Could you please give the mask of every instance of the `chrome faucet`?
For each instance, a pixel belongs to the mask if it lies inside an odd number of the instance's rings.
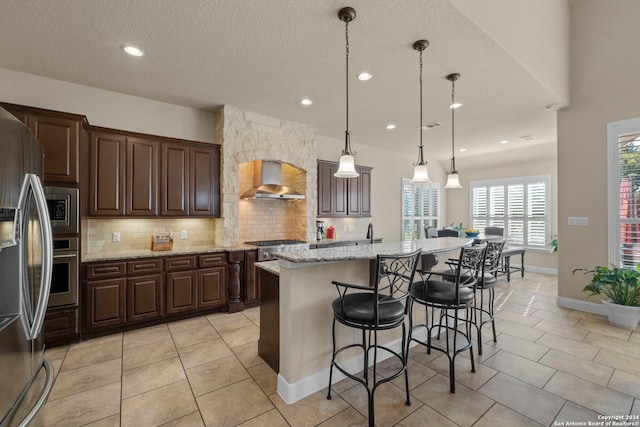
[[[369,223],[368,228],[367,234],[366,238],[369,239],[370,243],[372,243],[374,242],[373,231],[373,227],[372,223]]]

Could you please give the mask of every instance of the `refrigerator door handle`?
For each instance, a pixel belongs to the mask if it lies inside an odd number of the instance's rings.
[[[44,406],[52,389],[54,381],[54,369],[50,361],[45,357],[42,362],[46,372],[45,384],[41,393],[37,401],[34,406],[21,422],[18,427],[27,427],[33,420],[37,414]]]
[[[32,321],[27,330],[30,339],[32,340],[38,337],[41,330],[46,312],[50,290],[53,265],[53,247],[51,225],[46,200],[43,189],[38,176],[34,174],[26,174],[19,205],[23,214],[21,219],[24,221],[28,220],[24,206],[26,206],[26,199],[29,195],[29,189],[31,188],[38,214],[42,245],[42,268],[38,301]],[[27,280],[26,276],[23,280]]]

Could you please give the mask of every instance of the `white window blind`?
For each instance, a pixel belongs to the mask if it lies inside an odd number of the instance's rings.
[[[412,183],[410,179],[402,178],[402,240],[409,240],[425,238],[425,228],[430,227],[439,227],[440,203],[440,184],[435,182],[427,183]]]
[[[609,163],[609,256],[611,264],[627,268],[635,268],[636,264],[640,262],[640,222],[638,206],[638,197],[640,197],[640,118],[609,124],[608,129]]]
[[[543,175],[481,181],[474,181],[470,182],[471,228],[483,230],[486,226],[502,227],[509,239],[510,243],[521,245],[531,249],[544,249],[550,237],[550,175]]]

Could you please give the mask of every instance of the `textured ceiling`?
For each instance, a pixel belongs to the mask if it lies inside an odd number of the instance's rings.
[[[425,37],[431,44],[424,53],[424,124],[439,120],[444,126],[424,133],[425,156],[445,162],[451,153],[451,114],[449,109],[451,86],[444,76],[455,71],[463,75],[456,84],[456,98],[465,104],[456,113],[456,146],[469,149],[458,157],[514,148],[521,144],[539,144],[556,142],[555,114],[543,111],[546,104],[566,105],[568,98],[521,60],[527,56],[509,50],[508,35],[497,41],[490,28],[480,28],[478,19],[501,11],[465,10],[466,0],[358,0],[350,1],[284,0],[270,1],[248,0],[3,0],[0,18],[0,67],[209,111],[226,104],[266,115],[314,125],[319,135],[342,140],[345,127],[345,52],[344,25],[337,17],[338,8],[349,5],[357,9],[357,17],[350,25],[350,125],[353,143],[416,153],[419,139],[418,53],[411,48],[414,41]],[[122,53],[122,45],[133,44],[146,51],[143,58],[133,58]],[[355,79],[358,71],[371,71],[373,79],[365,83]],[[550,40],[545,48],[551,53],[566,40]],[[309,96],[315,104],[303,108],[298,100]],[[518,141],[518,136],[535,135],[535,141]],[[395,131],[384,130],[389,121],[398,125]],[[508,0],[534,4],[542,0]],[[513,142],[505,146],[497,143],[504,138]],[[495,1],[493,8],[507,0]]]

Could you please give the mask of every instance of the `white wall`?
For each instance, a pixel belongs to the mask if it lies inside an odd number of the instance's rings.
[[[104,90],[24,73],[0,68],[0,101],[70,113],[85,115],[91,125],[202,142],[214,143],[214,132],[215,124],[213,112],[198,110]]]

